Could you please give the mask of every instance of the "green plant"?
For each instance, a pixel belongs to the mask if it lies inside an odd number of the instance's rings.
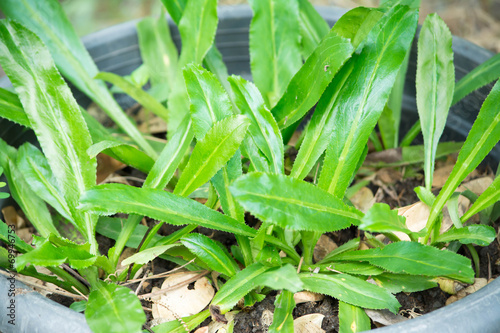
[[[4,0],[0,6],[8,18],[0,22],[0,62],[17,93],[0,89],[1,116],[34,130],[43,152],[28,143],[16,150],[0,139],[0,160],[14,198],[38,231],[33,247],[16,238],[18,272],[52,282],[73,293],[73,287],[89,299],[75,306],[83,308],[89,325],[94,332],[139,332],[145,320],[139,299],[121,284],[156,256],[181,263],[218,272],[221,286],[208,310],[183,320],[192,329],[211,314],[219,320],[242,299],[247,307],[261,300],[272,290],[280,290],[270,331],[293,332],[293,293],[304,289],[338,298],[341,322],[359,330],[371,328],[363,308],[398,310],[399,304],[393,294],[400,291],[417,291],[436,286],[438,277],[470,283],[475,279],[470,260],[452,251],[440,250],[447,242],[466,244],[488,245],[496,236],[492,226],[466,224],[469,218],[499,201],[499,176],[461,219],[453,208],[458,185],[478,165],[500,139],[500,83],[495,84],[462,148],[453,172],[437,198],[430,191],[435,159],[439,151],[453,146],[439,143],[449,107],[458,98],[498,77],[490,75],[498,56],[475,71],[491,68],[474,80],[467,76],[454,87],[451,35],[438,15],[431,15],[425,20],[419,40],[417,86],[419,115],[424,128],[424,147],[407,147],[424,151],[425,187],[416,190],[422,200],[432,208],[426,229],[414,233],[406,227],[404,218],[384,204],[375,204],[365,215],[351,205],[345,196],[368,151],[367,144],[377,124],[384,132],[380,146],[397,147],[402,91],[399,81],[404,77],[410,47],[417,27],[418,1],[384,1],[379,8],[356,8],[346,13],[331,30],[307,0],[250,0],[255,15],[250,26],[250,55],[254,83],[229,74],[213,41],[217,25],[216,0],[162,1],[174,22],[179,26],[183,47],[178,56],[165,19],[144,19],[137,27],[144,64],[128,77],[99,73],[55,0]],[[168,142],[161,147],[144,138],[113,100],[103,80],[113,84],[115,91],[125,92],[168,123]],[[96,156],[100,151],[148,174],[142,188],[118,184],[96,185]],[[363,230],[371,249],[359,251],[360,238],[354,239],[336,249],[319,262],[313,262],[313,249],[322,234],[353,226]],[[124,132],[116,137],[77,105],[60,73],[102,107]],[[290,171],[285,168],[285,154],[290,137],[313,105],[317,105],[303,134],[298,154]],[[219,243],[193,231],[199,226],[232,233],[238,242],[229,251]],[[448,203],[455,227],[439,235],[442,208]],[[105,256],[98,252],[95,231],[117,241]],[[47,204],[75,227],[72,233],[61,234]],[[137,254],[126,260],[129,270],[116,271],[124,246],[137,248]],[[176,321],[153,327],[156,332],[183,331],[182,325]],[[164,223],[187,226],[163,237],[157,232]],[[207,188],[204,205],[190,198],[198,188]],[[144,215],[161,222],[148,230],[138,223]],[[258,228],[249,227],[244,220],[247,211],[261,222]],[[37,272],[34,265],[48,267],[60,279]],[[371,234],[383,233],[393,242],[385,246]],[[125,222],[108,216],[119,212],[130,214]],[[7,226],[2,222],[0,238],[7,242]],[[394,232],[405,232],[412,241],[401,241]],[[78,272],[76,277],[59,266],[67,264]],[[142,90],[148,79],[152,85],[149,91]],[[378,285],[367,282],[370,276]]]

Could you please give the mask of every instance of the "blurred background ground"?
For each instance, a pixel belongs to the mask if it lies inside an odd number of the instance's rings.
[[[453,34],[462,37],[497,53],[500,52],[500,0],[422,0],[421,18],[425,18],[428,13],[436,12],[445,20]],[[150,15],[159,15],[161,8],[161,1],[157,0],[62,0],[62,5],[74,24],[78,33],[82,36],[109,26],[126,21]],[[378,4],[378,0],[311,0],[312,4],[319,5],[337,6],[351,8],[361,5],[368,6],[374,6]],[[247,0],[219,0],[219,4],[231,5],[248,3]]]

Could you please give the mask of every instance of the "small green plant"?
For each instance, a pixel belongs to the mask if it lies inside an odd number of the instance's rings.
[[[418,131],[418,125],[398,144],[402,91],[409,52],[417,27],[419,1],[383,1],[379,8],[360,7],[347,12],[331,29],[307,0],[251,0],[254,16],[250,25],[250,61],[253,83],[238,76],[230,76],[214,43],[217,21],[217,0],[162,0],[171,18],[179,29],[183,47],[178,55],[165,19],[144,18],[137,26],[143,65],[127,77],[99,72],[55,0],[2,0],[0,8],[8,18],[0,21],[0,61],[16,92],[0,89],[0,116],[35,130],[42,151],[27,142],[17,149],[0,139],[0,160],[13,197],[38,232],[32,246],[16,238],[17,271],[83,294],[88,299],[72,306],[83,311],[93,332],[140,332],[146,319],[139,298],[122,285],[146,263],[158,257],[219,273],[216,283],[220,286],[208,310],[187,318],[152,327],[154,332],[183,332],[185,324],[191,330],[211,314],[220,321],[242,298],[246,307],[262,300],[271,290],[280,290],[270,332],[293,332],[294,293],[304,289],[338,298],[341,331],[370,329],[370,322],[363,309],[387,309],[397,313],[400,305],[393,294],[402,291],[420,291],[436,286],[438,277],[472,283],[475,277],[470,260],[451,250],[441,250],[447,243],[466,244],[474,255],[472,244],[486,246],[496,237],[493,227],[467,223],[474,214],[488,209],[491,217],[497,214],[493,206],[500,198],[499,176],[461,218],[456,210],[457,188],[467,175],[477,167],[500,139],[500,82],[494,85],[461,149],[453,172],[437,197],[430,192],[436,155],[457,146],[439,143],[450,106],[474,90],[499,77],[498,55],[455,84],[451,33],[437,14],[427,16],[418,39],[417,100],[425,147],[408,147]],[[417,232],[409,231],[404,218],[384,204],[376,204],[364,214],[352,206],[345,197],[368,152],[369,139],[380,149],[399,147],[425,152],[415,163],[424,163],[425,186],[415,190],[432,211],[425,228]],[[125,92],[168,124],[168,141],[164,146],[143,136],[114,100],[104,81],[114,84],[113,91]],[[102,152],[147,174],[142,188],[119,184],[96,185],[96,155]],[[360,238],[353,239],[314,263],[313,249],[322,234],[356,225],[372,248],[359,251]],[[61,74],[99,105],[121,128],[117,136],[78,106]],[[286,146],[298,125],[315,105],[314,112],[304,131],[297,156],[289,170],[285,167]],[[220,243],[193,231],[200,226],[235,234],[237,243],[229,251]],[[108,253],[99,254],[95,231],[117,241]],[[447,204],[455,227],[439,234],[443,206]],[[125,246],[136,248],[138,253],[126,260],[130,270],[116,271]],[[163,223],[186,226],[168,236],[157,234]],[[53,211],[75,227],[72,233],[59,229]],[[145,216],[161,221],[149,230],[138,223]],[[246,224],[245,211],[259,220],[258,228]],[[37,272],[35,266],[47,266],[58,278]],[[0,223],[0,239],[7,243],[7,225]],[[382,232],[392,241],[386,245],[373,235]],[[116,213],[130,214],[125,222],[110,216]],[[394,232],[406,233],[411,241],[402,241]],[[191,199],[203,192],[206,204]],[[383,142],[373,133],[378,123]],[[74,269],[69,273],[60,266],[67,265]],[[152,87],[147,91],[142,88],[149,81]]]

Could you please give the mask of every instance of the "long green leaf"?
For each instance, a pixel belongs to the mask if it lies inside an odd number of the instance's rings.
[[[45,203],[37,195],[26,180],[23,174],[18,168],[16,164],[17,157],[17,153],[16,149],[10,146],[0,138],[0,165],[4,170],[4,174],[7,179],[12,197],[17,203],[33,225],[43,237],[48,237],[51,233],[59,236],[59,233],[53,224],[51,215]]]
[[[500,53],[495,55],[486,61],[475,68],[465,76],[458,82],[455,87],[455,92],[453,98],[452,105],[456,104],[459,101],[472,92],[487,84],[496,80],[500,77]]]
[[[329,85],[318,102],[312,117],[305,130],[305,135],[292,169],[290,176],[299,179],[304,179],[316,163],[327,147],[336,121],[333,111],[333,107],[339,94],[348,80],[349,76],[353,70],[357,55],[354,55],[340,70]]]
[[[209,72],[198,65],[190,64],[185,67],[183,72],[189,97],[191,104],[190,110],[193,123],[194,130],[197,140],[201,140],[213,125],[217,122],[233,114],[231,103],[227,94],[213,73]]]
[[[0,117],[5,118],[16,123],[26,127],[30,127],[29,119],[28,119],[16,94],[0,87]]]
[[[291,80],[285,92],[275,107],[271,110],[280,128],[282,129],[293,124],[302,118],[318,100],[321,95],[334,76],[341,67],[351,56],[354,49],[350,42],[345,38],[338,35],[334,26],[322,40],[318,46]]]
[[[149,94],[141,88],[134,85],[120,76],[116,74],[107,72],[99,72],[95,78],[108,82],[120,88],[127,94],[134,99],[145,108],[149,110],[167,122],[168,115],[168,111],[165,107]]]
[[[190,330],[193,330],[201,324],[204,320],[210,316],[209,310],[206,310],[194,315],[181,318],[182,322],[176,319],[153,327],[151,328],[153,332],[158,333],[185,333],[186,329],[182,323],[185,323]],[[171,2],[178,1],[175,0]],[[170,0],[163,0],[168,1]]]
[[[293,311],[296,305],[293,297],[293,293],[284,289],[276,298],[275,303],[275,309],[273,317],[273,321],[269,329],[269,333],[276,333],[280,332],[287,333],[294,333]]]
[[[382,309],[386,308],[395,313],[399,310],[400,305],[394,296],[385,290],[377,286],[365,281],[347,274],[338,274],[334,275],[320,274],[301,273],[300,277],[304,285],[304,289],[314,292],[326,294],[348,304],[371,309]]]
[[[183,172],[175,188],[174,193],[184,196],[189,194],[212,178],[217,173],[236,152],[244,138],[250,121],[244,116],[231,116],[216,123],[208,132],[203,139],[198,142],[194,149],[190,159]]]
[[[469,244],[473,243],[480,246],[487,246],[495,239],[496,235],[495,229],[493,227],[484,225],[472,225],[459,228],[453,228],[442,234],[437,237],[433,242],[440,243],[446,243],[457,240],[463,244]]]
[[[178,67],[179,71],[171,93],[168,105],[170,111],[169,126],[176,128],[185,115],[189,112],[188,98],[185,84],[181,69],[189,63],[200,64],[211,47],[214,41],[216,29],[218,21],[217,12],[217,0],[192,0],[187,2],[181,18],[178,25],[182,43],[181,53],[179,58]]]
[[[80,40],[57,0],[47,0],[43,1],[31,0],[8,0],[0,2],[0,8],[7,17],[15,19],[25,25],[39,36],[47,46],[50,51],[59,70],[67,78],[79,89],[95,101],[142,149],[152,157],[156,157],[156,152],[143,137],[136,127],[125,114],[116,102],[103,82],[94,80],[93,77],[98,73],[98,69]]]
[[[123,332],[138,333],[142,332],[141,327],[145,323],[146,318],[140,302],[136,295],[128,288],[114,284],[102,283],[98,288],[90,293],[86,308],[85,315],[88,324],[94,333],[114,333]]]
[[[302,49],[302,53],[304,60],[308,58],[320,42],[324,36],[328,34],[330,28],[328,24],[308,0],[298,0],[299,4],[299,16],[300,30]]]
[[[433,278],[426,276],[412,275],[402,274],[384,273],[379,275],[372,277],[379,286],[385,289],[394,294],[401,292],[416,292],[432,288],[437,286],[437,282],[434,281]]]
[[[250,56],[250,62],[253,80],[260,91],[268,106],[273,107],[279,100],[293,76],[302,65],[299,40],[299,9],[297,0],[251,0],[250,4],[254,14],[250,26],[249,38]]]
[[[168,183],[173,176],[181,161],[187,152],[194,137],[192,122],[188,114],[187,115],[165,147],[149,172],[143,186],[145,188],[150,188],[163,189]]]
[[[346,228],[353,224],[358,224],[362,213],[346,205],[340,200],[309,183],[282,175],[261,173],[256,172],[245,175],[239,178],[230,186],[230,190],[241,205],[255,216],[263,221],[294,230],[304,230],[325,232],[338,230]]]
[[[33,249],[32,247],[21,239],[19,237],[16,233],[15,235],[15,230],[8,226],[4,221],[0,220],[0,240],[7,244],[11,243],[13,240],[13,247],[18,251],[21,253],[26,253],[32,251]]]
[[[188,0],[161,0],[163,4],[166,8],[171,17],[176,24],[179,24]]]
[[[465,177],[476,168],[497,143],[500,139],[500,81],[497,82],[484,102],[478,115],[458,156],[457,161],[451,173],[436,199],[432,207],[426,227],[428,232],[424,240],[428,240],[435,222],[445,204]]]
[[[461,218],[462,222],[464,222],[471,218],[474,215],[490,206],[491,206],[500,201],[500,178],[498,175],[493,182],[477,199],[465,214]]]
[[[20,172],[22,172],[25,179],[35,193],[41,198],[49,204],[68,220],[72,220],[71,212],[65,200],[58,189],[56,180],[44,155],[35,147],[29,143],[25,143],[19,148],[17,158],[17,165]]]
[[[142,59],[144,64],[148,70],[150,77],[152,89],[157,90],[157,94],[163,98],[161,100],[167,99],[171,90],[171,86],[174,82],[177,71],[178,54],[177,49],[172,39],[168,23],[162,12],[159,18],[146,18],[141,20],[137,25],[137,33]]]
[[[213,240],[201,234],[190,234],[185,236],[181,239],[181,243],[191,252],[208,265],[213,270],[229,277],[231,277],[235,275],[239,269],[235,261],[227,255],[223,249],[221,244],[218,244]]]
[[[462,256],[452,252],[414,242],[401,241],[387,245],[383,249],[379,248],[348,252],[343,253],[335,256],[335,260],[344,261],[367,261],[372,264],[378,266],[395,273],[404,273],[414,275],[441,276],[445,276],[469,283],[474,280],[474,273],[471,267],[470,260]]]
[[[128,257],[121,262],[121,266],[127,266],[131,264],[145,264],[161,255],[168,250],[172,248],[181,245],[177,244],[171,244],[167,245],[163,245],[151,247],[136,253],[129,257]]]
[[[339,302],[339,333],[354,333],[358,332],[367,331],[371,329],[371,324],[370,319],[367,315],[364,310],[359,307],[340,301]]]
[[[89,159],[86,150],[91,146],[91,139],[84,120],[70,90],[56,68],[48,51],[38,37],[19,24],[12,21],[1,21],[0,26],[0,61],[7,75],[18,92],[20,100],[42,147],[53,173],[58,181],[58,185],[70,209],[74,221],[79,229],[92,244],[92,252],[96,253],[97,249],[94,237],[96,217],[79,212],[76,208],[81,193],[94,184],[96,175],[96,159]],[[34,51],[38,51],[36,59],[30,56]]]
[[[137,188],[120,184],[110,184],[106,185],[99,185],[89,190],[82,195],[80,209],[87,211],[91,211],[103,215],[109,215],[119,212],[146,216],[175,225],[195,224],[209,228],[252,237],[256,234],[255,230],[209,208],[193,200],[181,197],[163,190],[151,189]]]
[[[303,289],[302,283],[298,275],[292,265],[286,265],[282,267],[271,268],[260,263],[254,263],[244,269],[228,280],[215,296],[212,301],[210,307],[219,309],[222,314],[228,311],[243,297],[258,286],[266,286],[278,290],[285,289],[295,293]]]
[[[388,98],[401,64],[411,43],[417,25],[418,13],[414,10],[410,10],[405,6],[398,6],[389,11],[378,22],[368,35],[365,47],[359,57],[347,83],[337,99],[334,112],[337,121],[328,147],[319,181],[319,186],[338,197],[343,197],[365,147],[369,136],[375,126]]]
[[[452,35],[445,23],[437,14],[429,14],[425,20],[420,33],[418,44],[418,55],[416,81],[418,112],[422,127],[425,149],[425,158],[424,167],[426,188],[431,190],[434,168],[434,164],[437,146],[445,126],[449,109],[451,104],[455,82],[454,77],[454,72],[452,42]]]
[[[266,107],[261,95],[256,87],[251,83],[238,76],[231,76],[229,80],[236,99],[236,105],[243,115],[247,116],[251,121],[249,128],[249,132],[251,137],[257,146],[267,158],[270,165],[270,169],[275,173],[283,173],[283,167],[284,153],[283,142],[280,131],[272,114]]]

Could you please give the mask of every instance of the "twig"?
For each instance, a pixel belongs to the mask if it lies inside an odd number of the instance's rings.
[[[209,271],[205,270],[191,278],[172,286],[165,288],[162,289],[158,291],[146,294],[140,295],[139,294],[139,299],[148,300],[152,298],[153,297],[161,295],[167,292],[168,291],[176,289],[185,285],[187,285],[195,281],[209,273]]]

